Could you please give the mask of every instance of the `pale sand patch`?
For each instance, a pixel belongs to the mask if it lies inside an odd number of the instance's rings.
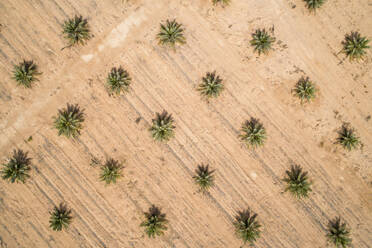
[[[81,57],[85,62],[89,62],[94,56],[93,54],[85,54],[87,55],[82,55]]]

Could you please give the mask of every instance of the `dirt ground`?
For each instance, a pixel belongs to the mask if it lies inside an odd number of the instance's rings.
[[[257,213],[263,226],[261,238],[256,242],[256,247],[309,247],[314,248],[329,247],[325,236],[328,220],[341,215],[352,228],[353,247],[363,248],[372,247],[372,103],[372,52],[368,50],[367,61],[352,64],[339,53],[344,35],[355,30],[372,39],[372,0],[330,0],[315,14],[309,14],[302,0],[232,0],[229,7],[213,7],[210,0],[128,0],[127,4],[119,0],[100,1],[96,0],[1,0],[0,6],[0,154],[3,163],[15,147],[29,151],[33,161],[31,177],[26,184],[11,184],[0,180],[0,247],[7,247],[228,247],[240,247],[243,243],[235,236],[232,222],[237,212],[249,206]],[[81,136],[75,140],[59,137],[53,126],[53,116],[68,103],[77,103],[85,109],[86,119]],[[94,36],[86,46],[60,50],[66,45],[60,31],[63,20],[78,13],[88,18]],[[314,183],[313,191],[307,200],[297,200],[284,192],[282,177],[292,163],[298,163],[306,169]],[[187,43],[175,52],[158,46],[155,36],[159,29],[159,22],[173,17],[184,24]],[[264,147],[254,150],[247,149],[237,138],[241,124],[251,117],[259,118],[267,129],[268,138]],[[176,137],[167,144],[154,143],[148,130],[155,113],[164,109],[173,114],[176,124]],[[152,203],[161,207],[169,221],[169,228],[163,237],[152,239],[145,237],[140,224],[146,211]],[[105,78],[111,67],[121,65],[127,69],[133,79],[130,94],[110,98],[104,87]],[[109,157],[126,161],[122,179],[115,185],[106,187],[98,178],[100,169],[89,164],[93,156],[102,159]],[[33,59],[43,73],[31,90],[18,87],[11,78],[13,66],[23,59]],[[201,98],[196,88],[205,72],[216,70],[224,80],[226,87],[221,97],[208,103]],[[275,48],[268,56],[257,57],[249,45],[251,34],[256,28],[273,28],[276,39]],[[73,210],[74,220],[67,231],[53,232],[49,227],[49,211],[60,202],[66,202]],[[198,163],[209,163],[216,171],[216,185],[207,196],[200,193],[191,178]],[[301,76],[309,76],[317,85],[319,95],[315,102],[302,106],[290,91]],[[363,144],[361,149],[347,152],[335,143],[337,131],[347,121],[357,130]]]

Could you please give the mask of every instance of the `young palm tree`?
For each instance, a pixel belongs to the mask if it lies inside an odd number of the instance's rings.
[[[252,244],[260,237],[260,227],[261,227],[260,223],[256,220],[257,216],[257,214],[253,212],[248,208],[249,209],[239,212],[234,223],[236,233],[238,237],[242,239],[244,243],[248,242]]]
[[[271,36],[270,35],[265,29],[257,29],[252,35],[252,39],[250,42],[253,47],[254,47],[254,51],[258,52],[259,56],[260,55],[262,54],[260,53],[267,54],[272,47],[271,47],[274,42],[275,42],[275,38]]]
[[[73,16],[75,17],[69,19],[64,22],[63,27],[63,33],[65,37],[68,41],[68,46],[66,47],[71,47],[71,46],[80,44],[83,45],[91,38],[90,31],[87,19],[85,19],[81,16]]]
[[[308,102],[315,98],[316,89],[314,84],[310,81],[309,77],[306,78],[302,77],[298,82],[295,87],[294,90],[295,95],[300,98],[302,104],[304,100],[308,101]]]
[[[72,220],[71,209],[68,209],[66,205],[62,203],[60,203],[59,207],[55,206],[52,213],[51,211],[50,214],[50,219],[49,224],[50,222],[50,228],[51,228],[55,231],[60,231],[63,229],[69,228],[68,227]]]
[[[241,131],[242,132],[239,136],[242,141],[245,142],[248,147],[252,147],[254,148],[263,145],[265,140],[266,140],[266,131],[262,124],[257,120],[259,119],[251,118],[251,120],[244,122],[242,126]]]
[[[214,185],[214,174],[213,176],[214,170],[209,170],[209,165],[205,165],[201,164],[202,165],[198,165],[196,171],[195,170],[196,174],[197,175],[193,176],[195,183],[199,185],[200,189],[204,192],[205,192],[211,187]]]
[[[63,135],[69,138],[70,137],[76,137],[79,135],[82,128],[82,123],[84,120],[84,115],[83,110],[80,110],[80,108],[77,104],[73,105],[67,104],[67,108],[65,108],[58,110],[58,114],[57,117],[54,117],[54,125],[55,127],[58,131],[58,135]]]
[[[219,3],[221,3],[223,5],[228,5],[230,2],[230,0],[212,0],[213,4],[216,5]]]
[[[354,129],[349,127],[349,125],[345,124],[344,124],[339,132],[339,136],[337,140],[344,148],[350,151],[351,150],[357,148],[357,147],[360,143],[359,137],[355,134],[355,130]]]
[[[25,183],[25,180],[30,177],[29,174],[31,162],[31,158],[28,157],[28,152],[23,152],[23,151],[19,149],[17,150],[13,150],[13,155],[6,164],[3,164],[3,168],[1,171],[2,177],[4,180],[8,180],[12,183],[16,182],[20,182]]]
[[[38,80],[37,76],[41,74],[37,69],[37,65],[32,61],[28,61],[24,60],[19,65],[15,65],[14,68],[13,75],[13,79],[18,83],[16,84],[21,85],[27,88],[31,88],[33,82],[38,81]]]
[[[176,20],[167,20],[165,24],[160,24],[160,31],[157,35],[158,41],[159,39],[159,44],[164,45],[168,45],[174,48],[177,43],[181,45],[185,43],[187,41],[186,40],[183,34],[184,30],[182,27],[182,24],[177,23]]]
[[[111,158],[107,160],[106,160],[105,164],[101,166],[101,173],[100,177],[101,181],[105,181],[107,185],[111,183],[116,183],[117,179],[119,179],[121,176],[121,171],[123,167],[120,162]]]
[[[364,58],[366,54],[366,50],[371,47],[369,46],[368,45],[369,41],[366,37],[362,37],[360,33],[358,32],[350,32],[352,33],[345,35],[345,39],[342,43],[344,47],[342,51],[346,54],[350,61],[355,60],[359,61],[360,59],[364,59]]]
[[[327,237],[331,243],[332,243],[338,248],[343,248],[350,247],[351,245],[352,240],[350,237],[350,230],[345,222],[343,222],[342,224],[340,216],[329,222],[328,229]]]
[[[167,230],[167,225],[168,221],[165,214],[161,213],[160,209],[154,205],[152,205],[149,209],[149,211],[144,213],[145,215],[146,220],[141,223],[140,225],[141,227],[145,227],[145,231],[148,236],[153,238],[157,235],[159,236],[164,234],[164,231]]]
[[[150,129],[153,138],[158,141],[167,141],[174,136],[174,130],[175,126],[173,125],[174,121],[171,115],[169,114],[164,110],[161,114],[157,113],[155,119],[152,120],[152,126]]]
[[[283,179],[287,184],[285,191],[288,191],[292,193],[296,198],[308,197],[308,193],[312,191],[311,187],[311,183],[308,178],[308,173],[303,171],[301,167],[298,165],[292,165],[290,170],[286,170],[286,177]]]
[[[324,4],[326,0],[303,0],[306,2],[306,6],[310,11],[314,11],[314,12]]]
[[[202,78],[202,83],[199,85],[198,90],[199,91],[200,91],[202,95],[208,98],[213,97],[218,97],[223,89],[224,89],[224,84],[223,86],[222,80],[218,75],[217,76],[215,71],[213,72],[207,72],[206,76]]]
[[[121,91],[126,92],[129,90],[130,82],[131,84],[131,79],[128,72],[125,70],[120,66],[119,68],[112,68],[110,73],[108,75],[107,82],[107,86],[110,92],[113,93],[120,94]]]

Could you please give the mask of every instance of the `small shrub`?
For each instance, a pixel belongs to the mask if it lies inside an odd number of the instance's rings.
[[[212,0],[213,4],[216,5],[219,3],[222,5],[228,5],[230,2],[230,0]]]
[[[183,34],[184,30],[182,27],[182,24],[177,23],[176,20],[167,20],[165,24],[160,24],[160,31],[157,35],[158,41],[159,39],[159,44],[164,45],[168,45],[172,47],[175,47],[176,43],[177,44],[183,45],[186,41],[186,40]]]
[[[62,203],[60,203],[59,207],[55,206],[53,210],[54,211],[50,213],[50,219],[49,224],[50,222],[50,228],[51,228],[55,231],[60,231],[63,229],[69,228],[68,227],[72,220],[71,209],[68,209],[66,205]]]
[[[214,170],[209,170],[209,165],[205,165],[201,164],[202,165],[198,165],[196,171],[195,170],[196,174],[197,175],[193,176],[196,184],[199,185],[200,189],[204,192],[214,185],[214,174],[213,176]]]
[[[248,207],[248,209],[240,212],[238,212],[238,214],[235,218],[237,219],[234,223],[236,233],[238,237],[242,239],[244,243],[250,242],[248,243],[253,244],[260,236],[261,231],[260,230],[261,225],[260,224],[256,219],[257,218],[257,214],[252,212]]]
[[[303,0],[306,2],[306,6],[310,11],[314,11],[314,12],[324,4],[326,0]]]
[[[345,222],[341,222],[341,217],[334,218],[336,219],[330,221],[328,225],[328,230],[327,237],[328,239],[335,247],[340,248],[346,248],[351,246],[352,239],[350,237],[350,230],[347,226]]]
[[[173,125],[174,121],[171,115],[169,114],[165,111],[164,110],[161,114],[157,113],[155,119],[152,120],[152,126],[150,129],[153,138],[158,141],[167,141],[174,136],[174,130],[175,126]]]
[[[241,133],[239,136],[242,141],[249,147],[255,148],[256,147],[261,146],[263,145],[265,140],[266,140],[266,131],[262,124],[256,119],[255,118],[251,118],[251,120],[244,122],[241,129]]]
[[[311,183],[308,178],[308,173],[303,171],[301,167],[298,165],[292,165],[290,170],[286,170],[286,177],[283,179],[287,184],[285,191],[288,191],[292,193],[295,197],[299,198],[303,198],[308,197],[309,192],[311,192]]]
[[[307,78],[303,78],[303,76],[298,82],[295,87],[294,90],[295,95],[301,100],[301,103],[305,100],[309,102],[310,101],[315,98],[316,89],[314,84],[313,84],[307,76]]]
[[[14,68],[13,74],[13,78],[17,83],[17,84],[25,87],[26,88],[31,88],[33,82],[38,81],[38,80],[37,76],[41,74],[42,73],[39,73],[37,69],[37,65],[32,61],[28,61],[24,60],[19,65],[15,65]]]
[[[73,16],[75,17],[69,19],[64,22],[63,27],[63,33],[65,37],[68,41],[68,47],[76,45],[83,45],[91,38],[90,31],[87,19],[85,19],[81,16]]]
[[[144,212],[146,220],[141,223],[140,225],[141,227],[145,227],[145,232],[148,236],[153,238],[157,235],[159,236],[164,234],[164,231],[167,230],[167,224],[168,222],[165,214],[162,214],[159,208],[153,205],[149,208],[149,211],[145,213]]]
[[[218,75],[217,76],[215,71],[213,72],[208,72],[205,77],[202,78],[202,83],[199,85],[198,90],[199,91],[200,91],[202,95],[208,98],[213,97],[218,97],[223,89],[224,89],[224,84],[223,86],[222,80]]]
[[[4,180],[8,180],[12,183],[16,182],[20,182],[25,183],[25,180],[30,177],[29,174],[31,162],[31,158],[28,157],[28,152],[23,152],[23,151],[19,149],[17,150],[13,150],[13,155],[6,164],[3,164],[3,168],[1,171],[2,177]]]
[[[54,125],[55,127],[58,131],[58,135],[63,135],[69,138],[70,137],[76,137],[79,135],[82,128],[82,123],[84,120],[84,114],[82,109],[81,111],[78,105],[78,104],[73,105],[67,104],[67,108],[64,108],[60,110],[58,110],[58,114],[57,117],[54,117]]]
[[[348,124],[344,124],[339,132],[339,136],[337,140],[344,148],[350,151],[351,150],[357,148],[357,147],[360,143],[359,137],[355,134],[355,130],[347,125]]]
[[[270,35],[265,29],[257,29],[252,35],[252,39],[250,42],[253,47],[254,47],[254,51],[258,52],[259,55],[263,54],[267,54],[271,49],[272,48],[272,44],[275,42],[275,38],[271,36]]]
[[[366,37],[362,37],[360,33],[358,32],[350,32],[352,33],[345,35],[345,39],[342,43],[344,47],[342,51],[346,54],[350,61],[364,59],[364,58],[366,54],[366,50],[371,47],[369,46],[368,45],[369,41]]]
[[[108,90],[112,93],[120,94],[122,92],[126,92],[130,89],[129,88],[131,81],[131,79],[128,72],[121,67],[117,68],[113,67],[115,68],[112,68],[110,73],[108,74],[107,83]]]
[[[117,179],[119,179],[121,176],[121,171],[123,167],[118,161],[111,158],[110,157],[101,168],[101,173],[100,177],[101,181],[105,181],[107,185],[111,183],[116,183]]]

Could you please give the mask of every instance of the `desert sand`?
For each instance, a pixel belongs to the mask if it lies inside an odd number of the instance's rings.
[[[28,151],[33,160],[31,178],[24,184],[12,184],[0,179],[0,247],[191,247],[240,247],[243,243],[234,234],[233,219],[238,211],[249,207],[257,213],[262,226],[262,234],[255,246],[264,248],[329,247],[325,236],[328,220],[341,215],[352,229],[353,247],[363,248],[372,247],[372,120],[368,120],[372,114],[372,54],[370,49],[364,62],[350,63],[340,51],[345,34],[355,30],[372,39],[372,0],[330,0],[315,14],[310,14],[301,0],[232,0],[228,7],[213,6],[209,0],[111,0],[107,1],[43,0],[1,0],[0,5],[0,154],[2,164],[16,147]],[[76,139],[61,138],[53,127],[53,116],[68,103],[77,103],[85,109],[86,119],[81,135]],[[61,33],[62,21],[78,13],[87,18],[94,36],[86,45],[62,50],[66,43]],[[313,183],[313,191],[308,199],[298,200],[284,192],[283,175],[292,163],[299,164],[308,171]],[[160,22],[175,18],[184,25],[187,43],[173,51],[158,45],[156,38]],[[169,221],[169,227],[164,236],[153,239],[147,238],[139,225],[143,220],[143,213],[152,203],[160,206]],[[255,150],[249,149],[238,140],[240,125],[251,117],[259,118],[266,128],[269,137],[264,146]],[[148,130],[155,113],[164,109],[174,116],[176,128],[175,138],[165,144],[153,141]],[[107,186],[99,180],[99,168],[90,166],[91,157],[102,159],[109,157],[124,161],[123,178],[114,185]],[[133,79],[130,92],[116,97],[109,96],[104,86],[107,74],[113,66],[123,65]],[[43,73],[32,89],[17,87],[12,77],[13,66],[24,59],[33,59]],[[205,102],[195,89],[205,72],[217,70],[226,84],[221,97]],[[273,29],[276,39],[274,49],[266,56],[258,56],[249,45],[251,34],[256,28]],[[65,202],[72,208],[74,220],[67,231],[55,232],[49,228],[49,211],[61,202]],[[207,195],[199,193],[192,176],[198,163],[207,163],[216,170],[216,184]],[[316,84],[319,94],[314,102],[303,105],[290,93],[300,76],[309,76]],[[350,123],[357,131],[363,144],[360,149],[349,152],[336,143],[337,132],[344,122]]]

